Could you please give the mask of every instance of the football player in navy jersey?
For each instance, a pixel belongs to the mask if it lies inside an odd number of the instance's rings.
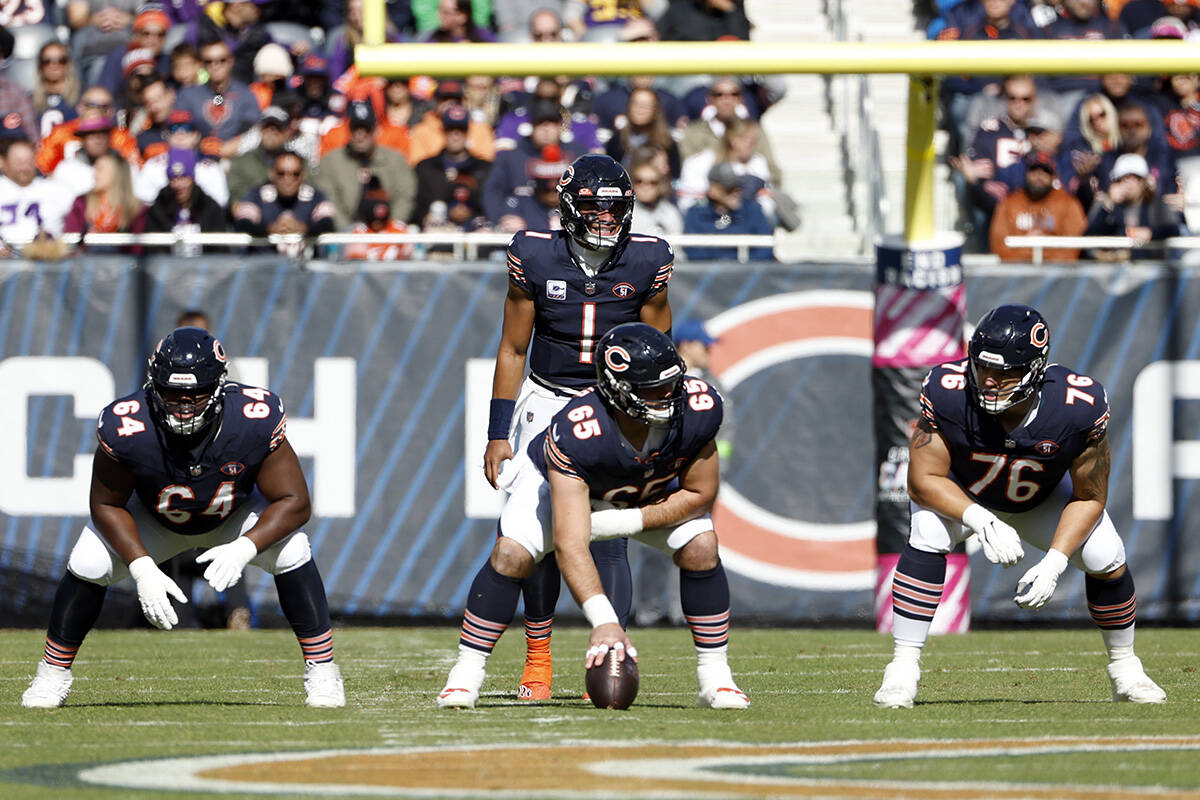
[[[1113,701],[1165,703],[1166,693],[1147,676],[1134,650],[1136,598],[1122,540],[1106,511],[1110,457],[1106,430],[1110,411],[1105,390],[1095,379],[1049,362],[1050,330],[1039,312],[1024,305],[1001,305],[983,316],[970,340],[967,361],[934,367],[925,380],[920,400],[922,411],[911,437],[908,482],[911,512],[910,537],[893,575],[894,653],[873,703],[880,708],[912,708],[920,678],[919,657],[943,591],[947,554],[968,535],[975,534],[987,558],[1008,568],[1023,558],[1022,539],[1046,554],[1017,582],[1014,600],[1022,608],[1039,609],[1049,601],[1068,563],[1084,571],[1088,608],[1105,641]],[[1070,495],[1055,491],[1066,474],[1070,476]]]
[[[207,565],[203,577],[218,593],[235,584],[249,563],[273,574],[283,613],[297,635],[305,662],[306,704],[316,707],[344,706],[343,680],[333,658],[331,625],[324,587],[302,527],[310,515],[309,494],[299,461],[286,438],[286,419],[282,399],[269,391],[226,380],[226,357],[220,342],[201,328],[183,327],[163,338],[150,356],[145,386],[105,407],[99,418],[90,495],[91,520],[76,541],[53,603],[43,657],[21,702],[24,707],[53,708],[64,704],[73,682],[71,666],[81,644],[98,618],[107,587],[129,576],[134,579],[142,611],[151,624],[168,631],[179,621],[170,599],[186,604],[187,598],[158,565],[180,552],[205,547],[196,561]]]
[[[588,154],[577,159],[560,177],[558,191],[563,230],[553,232],[528,230],[516,233],[507,250],[509,281],[495,371],[484,469],[491,486],[507,491],[516,472],[501,468],[515,453],[520,453],[566,402],[595,381],[594,348],[599,337],[617,324],[640,320],[666,333],[672,324],[666,286],[672,274],[674,254],[666,240],[630,233],[634,201],[632,184],[622,165],[606,155]],[[549,639],[561,585],[554,557],[544,560],[524,584],[527,659],[517,692],[520,699],[541,700],[551,697],[552,669]],[[632,601],[632,583],[624,539],[594,543],[592,550],[605,587],[625,624]],[[523,381],[527,352],[531,374]]]
[[[515,613],[523,579],[545,555],[556,551],[563,578],[593,628],[585,666],[601,663],[611,648],[637,660],[637,655],[602,585],[588,542],[628,536],[669,553],[680,570],[680,599],[697,651],[700,706],[724,709],[744,709],[750,702],[734,681],[727,659],[730,616],[730,590],[721,562],[710,512],[720,483],[715,438],[722,419],[722,399],[706,382],[688,376],[669,336],[644,322],[620,324],[601,337],[594,350],[596,385],[570,399],[509,469],[517,468],[498,526],[500,535],[489,559],[479,570],[470,588],[460,634],[458,658],[437,701],[438,707],[473,708],[478,700],[488,656]]]

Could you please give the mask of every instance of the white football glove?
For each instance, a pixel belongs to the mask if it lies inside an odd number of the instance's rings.
[[[231,542],[207,550],[196,558],[197,563],[211,562],[203,574],[204,578],[216,592],[222,592],[237,584],[246,566],[258,553],[257,546],[245,536],[239,536]]]
[[[1048,602],[1054,593],[1058,579],[1068,565],[1068,557],[1056,549],[1050,549],[1039,563],[1028,570],[1018,582],[1014,599],[1018,606],[1035,609],[1040,608]]]
[[[637,508],[618,509],[617,507],[591,511],[591,540],[603,540],[631,536],[643,530],[643,520],[641,510]]]
[[[991,512],[979,504],[972,504],[963,512],[962,522],[977,535],[986,558],[993,563],[1008,567],[1018,563],[1024,555],[1020,537],[1014,528],[1000,520]]]
[[[183,603],[187,603],[187,598],[174,581],[160,570],[149,555],[137,558],[128,565],[130,575],[135,581],[141,609],[149,622],[160,629],[169,630],[178,622],[178,617],[171,604],[168,595]]]

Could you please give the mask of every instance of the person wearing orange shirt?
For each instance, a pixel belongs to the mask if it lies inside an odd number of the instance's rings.
[[[80,140],[77,135],[78,127],[83,120],[111,117],[114,111],[114,100],[112,94],[102,87],[94,85],[84,91],[76,107],[78,116],[74,119],[56,125],[41,142],[36,159],[37,168],[44,175],[50,175],[64,159],[77,153],[80,147]],[[111,127],[110,138],[110,147],[136,166],[140,163],[136,139],[123,127]]]
[[[1032,261],[1032,248],[1010,248],[1005,243],[1005,237],[1017,235],[1061,236],[1082,236],[1087,227],[1087,219],[1079,200],[1060,187],[1056,187],[1056,169],[1054,157],[1047,152],[1033,151],[1025,158],[1026,170],[1024,186],[1009,194],[998,204],[992,219],[989,238],[991,251],[1000,257],[1002,261]],[[1045,261],[1077,261],[1079,256],[1078,248],[1048,248],[1043,251]]]
[[[425,113],[422,119],[409,131],[409,148],[408,157],[410,165],[415,165],[426,159],[441,153],[445,146],[445,132],[442,121],[442,115],[451,105],[464,105],[464,87],[461,81],[446,80],[439,83],[434,95],[436,104],[434,109]],[[495,157],[494,131],[490,125],[472,118],[468,126],[466,146],[469,153],[477,158],[491,162]]]
[[[409,230],[404,223],[391,217],[390,199],[387,192],[376,182],[364,190],[356,216],[356,221],[351,229],[352,233],[366,234],[377,233],[405,233]],[[406,259],[411,256],[414,246],[410,243],[357,243],[346,246],[345,259],[354,260],[392,261]]]

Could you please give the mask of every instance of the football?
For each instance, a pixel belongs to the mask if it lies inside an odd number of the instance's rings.
[[[619,662],[616,657],[616,650],[610,650],[604,661],[587,669],[585,678],[586,688],[590,699],[596,707],[621,710],[626,709],[632,704],[637,695],[639,687],[639,676],[637,664],[630,656]]]

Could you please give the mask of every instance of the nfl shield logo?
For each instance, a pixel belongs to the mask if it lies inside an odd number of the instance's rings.
[[[534,419],[534,413],[531,411],[527,411],[525,416],[525,420],[527,424],[532,423]]]
[[[566,300],[566,282],[559,280],[549,280],[546,284],[546,291],[548,299],[557,300]]]
[[[585,293],[589,296],[594,295],[597,289],[597,286],[595,282],[586,282],[585,285]]]

